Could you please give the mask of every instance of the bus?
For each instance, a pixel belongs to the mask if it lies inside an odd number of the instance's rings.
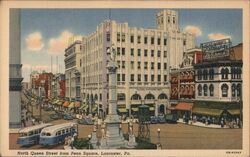
[[[17,140],[17,144],[19,144],[25,146],[37,144],[39,144],[39,141],[41,130],[47,127],[51,126],[53,125],[48,123],[46,124],[40,124],[28,127],[23,128],[19,130],[19,136]]]
[[[78,131],[78,127],[77,123],[73,123],[74,122],[70,123],[65,123],[52,126],[45,128],[41,131],[40,135],[40,139],[39,143],[40,145],[49,146],[57,145],[58,144],[64,142],[65,138],[68,136],[72,136],[76,134],[77,136]]]

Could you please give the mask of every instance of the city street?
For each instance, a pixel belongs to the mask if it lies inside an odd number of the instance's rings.
[[[157,129],[161,128],[160,139],[163,149],[242,149],[242,129],[222,129],[206,128],[194,126],[183,124],[150,124],[151,143],[157,143]],[[29,147],[22,147],[16,144],[17,134],[10,134],[10,149],[46,149],[38,145]],[[79,125],[78,130],[79,128],[79,134],[78,138],[86,138],[91,132],[94,126],[90,125]],[[65,120],[56,120],[51,123],[56,124],[67,122],[69,122]],[[123,124],[122,127],[123,133],[127,133],[127,124]],[[134,123],[134,132],[137,137],[138,125]],[[63,149],[63,145],[59,146],[53,147],[50,149]]]

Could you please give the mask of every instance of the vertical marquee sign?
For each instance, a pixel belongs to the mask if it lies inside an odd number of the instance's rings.
[[[228,37],[227,39],[218,40],[204,43],[201,44],[201,47],[203,55],[203,61],[210,61],[221,60],[225,60],[230,58],[231,45],[231,41]]]

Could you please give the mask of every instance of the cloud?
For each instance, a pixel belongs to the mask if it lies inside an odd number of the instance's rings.
[[[231,38],[231,36],[225,34],[219,33],[210,33],[209,35],[208,33],[208,38],[211,40],[218,40],[228,38],[232,39]]]
[[[73,33],[72,33],[68,31],[63,31],[58,37],[49,39],[48,45],[49,49],[48,47],[48,52],[51,54],[55,54],[57,55],[63,53],[64,53],[65,48],[68,46],[68,42],[69,38],[73,36]]]
[[[185,27],[184,30],[186,32],[193,34],[197,37],[202,35],[202,31],[200,27],[191,25],[189,25]]]
[[[25,38],[26,46],[26,48],[31,51],[37,51],[41,50],[44,46],[42,39],[42,36],[40,32],[34,32],[30,34]]]

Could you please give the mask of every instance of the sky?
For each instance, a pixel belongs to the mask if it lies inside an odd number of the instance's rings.
[[[22,74],[25,82],[29,81],[29,77],[31,70],[44,71],[51,72],[51,55],[53,59],[53,73],[59,72],[64,73],[64,51],[68,43],[68,38],[74,35],[87,35],[96,30],[96,26],[105,20],[109,18],[109,9],[21,9],[21,61],[23,65],[22,70]],[[200,43],[208,42],[208,41],[221,39],[226,37],[230,38],[234,46],[242,42],[242,9],[170,9],[178,11],[179,17],[179,26],[182,31],[190,32],[196,34],[196,45],[200,47]],[[163,9],[111,9],[111,19],[120,22],[127,22],[131,27],[156,28],[156,13]],[[59,67],[56,63],[56,58],[57,56]]]

